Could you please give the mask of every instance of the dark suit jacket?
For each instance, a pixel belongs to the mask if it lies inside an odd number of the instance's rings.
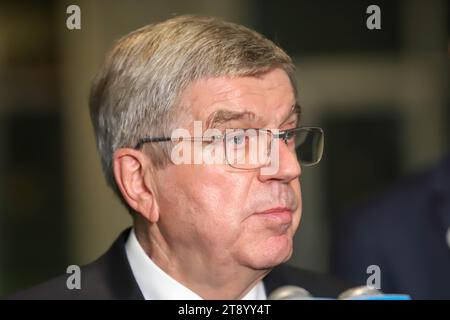
[[[429,171],[406,178],[382,196],[354,210],[341,221],[332,243],[331,269],[335,275],[355,284],[365,284],[367,279],[366,268],[371,264],[379,265],[381,269],[381,290],[390,293],[406,293],[417,299],[450,299],[450,247],[446,239],[450,224],[450,157]]]
[[[125,249],[125,245],[130,229],[123,232],[106,253],[94,262],[81,268],[81,290],[68,290],[66,284],[67,279],[69,275],[64,275],[22,292],[12,295],[6,299],[87,299],[140,300],[144,299],[142,294],[134,277],[126,256]],[[284,285],[295,285],[300,286],[311,292],[314,296],[327,297],[335,297],[341,292],[346,289],[339,281],[310,272],[301,270],[285,265],[281,265],[274,269],[265,277],[263,281],[268,295],[275,289]]]

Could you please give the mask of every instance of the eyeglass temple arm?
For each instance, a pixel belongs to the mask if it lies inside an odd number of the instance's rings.
[[[170,137],[147,137],[149,138],[144,138],[142,139],[136,144],[135,149],[140,149],[145,143],[158,142],[163,142],[170,141],[174,140]],[[216,139],[218,139],[222,137],[223,136],[214,136],[212,137],[181,137],[177,138],[180,140],[195,141],[208,142],[212,142]]]
[[[172,139],[169,137],[147,137],[149,138],[144,138],[142,139],[136,144],[135,149],[141,149],[141,148],[145,143],[154,142],[160,142],[169,141]]]

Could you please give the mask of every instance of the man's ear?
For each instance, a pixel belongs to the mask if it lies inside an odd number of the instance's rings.
[[[147,220],[151,222],[157,222],[159,218],[159,209],[156,201],[154,179],[150,183],[145,180],[146,172],[153,169],[150,159],[140,151],[129,148],[122,148],[115,151],[113,158],[113,170],[116,183],[124,198],[130,207],[140,214]]]

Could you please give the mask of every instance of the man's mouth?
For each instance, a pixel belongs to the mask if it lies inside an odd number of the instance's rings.
[[[255,215],[275,220],[280,223],[283,224],[290,224],[292,221],[292,215],[293,211],[289,208],[285,207],[275,207],[270,209],[259,212],[254,212]]]

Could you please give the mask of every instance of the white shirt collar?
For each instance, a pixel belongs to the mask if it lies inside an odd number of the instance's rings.
[[[126,254],[134,276],[143,295],[146,300],[202,300],[200,296],[174,279],[157,266],[146,253],[138,241],[133,228],[132,229],[125,245]],[[263,282],[259,281],[241,300],[266,300],[267,298]]]

